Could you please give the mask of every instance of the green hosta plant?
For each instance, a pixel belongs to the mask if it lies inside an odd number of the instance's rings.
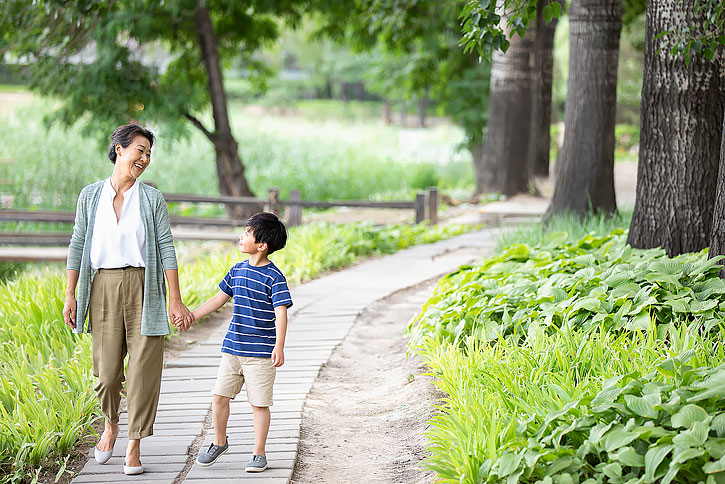
[[[655,366],[656,371],[644,376],[636,372],[607,380],[599,392],[570,402],[547,415],[542,424],[531,420],[520,422],[514,440],[493,459],[486,460],[481,467],[484,482],[566,482],[590,484],[603,483],[688,483],[692,482],[725,483],[725,365],[714,367],[694,367],[687,365],[694,353],[688,350]]]
[[[675,320],[684,322],[703,321],[703,331],[711,331],[725,316],[725,303],[720,301],[725,289],[725,283],[717,276],[720,258],[708,259],[706,251],[669,258],[661,249],[637,250],[625,245],[625,231],[618,229],[605,236],[588,235],[573,243],[567,242],[566,233],[554,232],[547,234],[539,246],[515,245],[475,266],[465,266],[442,279],[421,312],[410,324],[413,345],[419,344],[426,336],[437,335],[453,341],[471,333],[482,340],[491,340],[501,336],[521,342],[538,331],[550,331],[554,329],[591,331],[602,326],[616,330],[643,330]]]

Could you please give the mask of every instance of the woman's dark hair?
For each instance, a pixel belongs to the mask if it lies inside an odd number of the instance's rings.
[[[112,163],[115,164],[117,155],[114,147],[119,144],[124,148],[128,147],[135,137],[140,135],[149,140],[151,146],[153,146],[155,139],[154,135],[151,131],[136,124],[126,124],[116,128],[111,137],[108,156]]]
[[[259,212],[250,217],[245,226],[251,228],[256,243],[266,243],[268,247],[268,255],[283,248],[286,244],[287,238],[287,231],[285,225],[275,214],[268,212]]]

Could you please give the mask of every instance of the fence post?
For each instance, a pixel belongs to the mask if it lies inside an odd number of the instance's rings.
[[[287,223],[290,227],[302,224],[302,207],[298,205],[290,204]],[[291,190],[289,197],[289,201],[292,202],[301,201],[301,194],[300,190]]]
[[[429,204],[429,217],[428,217],[432,224],[438,224],[438,216],[439,194],[438,190],[435,186],[429,188],[428,200]]]
[[[416,194],[415,205],[416,219],[416,223],[421,223],[425,218],[425,195],[422,191]]]
[[[268,192],[269,197],[268,204],[268,210],[275,214],[279,214],[280,210],[279,199],[279,188],[270,188]]]

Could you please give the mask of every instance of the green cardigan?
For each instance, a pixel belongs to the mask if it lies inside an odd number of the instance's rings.
[[[149,186],[139,182],[139,191],[140,211],[146,234],[146,263],[141,330],[143,336],[155,336],[166,335],[170,333],[166,308],[166,291],[163,271],[178,269],[166,203],[160,191]],[[91,285],[97,271],[91,267],[90,254],[92,235],[98,203],[105,179],[83,188],[78,199],[73,233],[68,250],[67,269],[79,271],[77,290],[77,308],[75,333],[87,332],[91,331],[92,322],[88,316]]]

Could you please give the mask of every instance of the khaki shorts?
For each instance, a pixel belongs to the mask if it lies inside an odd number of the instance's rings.
[[[259,407],[268,407],[273,405],[273,389],[276,373],[276,368],[272,366],[271,358],[237,356],[226,353],[222,353],[217,379],[212,393],[234,399],[241,390],[242,386],[246,382],[247,399],[250,404]]]

